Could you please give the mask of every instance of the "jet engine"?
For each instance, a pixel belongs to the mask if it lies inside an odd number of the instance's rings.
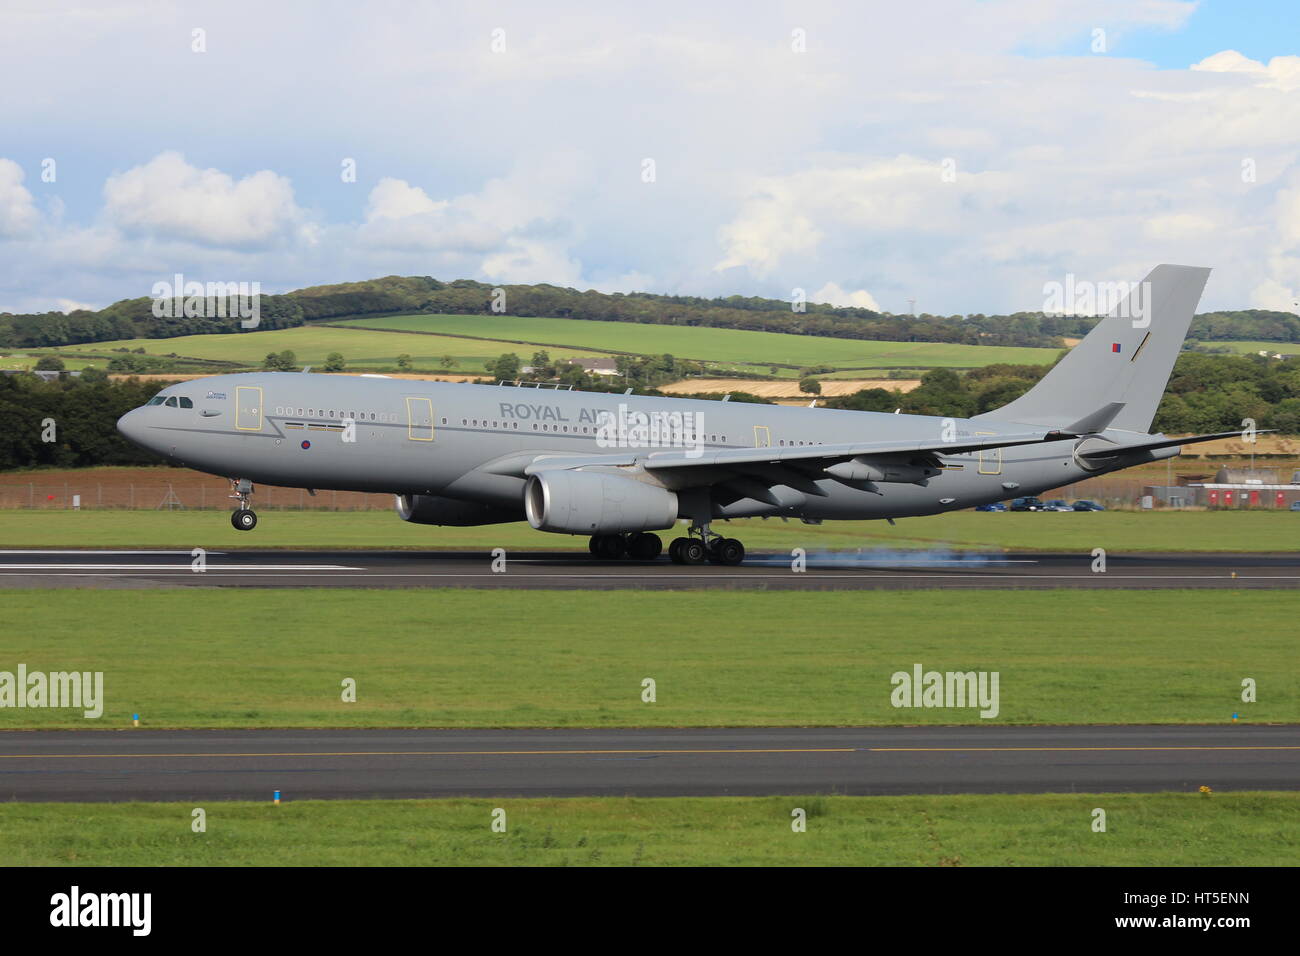
[[[413,523],[450,526],[471,526],[518,521],[522,516],[517,510],[498,507],[441,496],[427,495],[395,495],[395,510],[401,519]]]
[[[590,535],[665,529],[671,527],[679,515],[677,494],[658,486],[608,473],[567,470],[555,470],[537,473],[529,478],[524,495],[525,512],[532,527],[541,531]]]

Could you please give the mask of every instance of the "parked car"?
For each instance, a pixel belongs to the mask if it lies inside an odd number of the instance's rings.
[[[1042,510],[1048,511],[1063,512],[1074,511],[1073,507],[1064,499],[1053,499],[1046,502],[1043,506]]]
[[[1300,500],[1296,500],[1291,503],[1289,510],[1294,511],[1300,511]]]
[[[1096,502],[1089,500],[1078,500],[1074,502],[1073,511],[1102,511],[1106,510],[1104,506]]]
[[[1040,499],[1034,496],[1028,496],[1012,499],[1010,506],[1010,510],[1014,512],[1019,511],[1041,511],[1045,510],[1045,505]]]
[[[974,510],[981,512],[1003,512],[1007,511],[1007,506],[1001,502],[992,503],[976,506]]]

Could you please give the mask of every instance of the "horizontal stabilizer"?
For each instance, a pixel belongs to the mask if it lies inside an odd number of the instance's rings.
[[[1080,457],[1090,460],[1101,460],[1118,457],[1134,452],[1155,450],[1227,438],[1242,438],[1242,430],[1173,438],[1161,437],[1145,442],[1118,444],[1080,452]],[[1274,431],[1274,429],[1257,430],[1256,434],[1262,434]]]
[[[1125,403],[1118,402],[1108,404],[1089,415],[1068,426],[1063,430],[1071,434],[1080,435],[1094,434],[1104,431],[1125,407]]]

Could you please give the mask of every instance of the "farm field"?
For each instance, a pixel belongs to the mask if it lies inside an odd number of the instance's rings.
[[[207,830],[191,831],[193,803],[78,804],[0,804],[0,856],[9,866],[575,866],[1228,866],[1294,866],[1300,863],[1300,846],[1293,823],[1300,808],[1298,793],[1108,794],[659,798],[609,798],[370,801],[235,802],[206,804]],[[1104,837],[1092,832],[1088,822],[1096,806],[1106,807],[1110,826]],[[507,833],[492,833],[488,824],[496,807],[506,810]],[[798,806],[807,813],[807,832],[791,832],[791,811]]]
[[[134,339],[63,346],[59,354],[74,356],[78,353],[112,354],[112,350],[143,348],[149,355],[168,355],[172,353],[185,357],[237,362],[259,368],[268,353],[291,349],[299,363],[321,365],[329,353],[339,351],[350,365],[366,367],[389,367],[395,365],[398,354],[409,353],[416,368],[433,370],[443,355],[452,355],[460,364],[454,371],[482,372],[483,362],[511,350],[490,342],[447,336],[432,336],[319,326],[306,326],[288,329],[225,334],[197,335],[163,339]],[[553,359],[603,354],[590,349],[580,350],[557,348],[551,350]]]
[[[713,591],[493,591],[489,601],[480,590],[254,588],[240,589],[0,590],[6,618],[5,656],[39,672],[75,668],[104,672],[103,716],[92,721],[64,708],[0,709],[0,729],[66,728],[104,732],[130,730],[136,712],[144,728],[299,727],[637,727],[1114,724],[1230,724],[1234,713],[1253,723],[1300,723],[1300,660],[1294,652],[1295,597],[1286,591],[1127,590],[818,592]],[[920,660],[945,669],[1000,672],[1000,712],[986,721],[973,709],[892,707],[890,676]],[[1257,703],[1241,704],[1241,675],[1268,677]],[[651,707],[641,700],[641,680],[653,675],[659,698]],[[357,701],[340,702],[341,679],[356,680]]]
[[[827,365],[859,368],[976,367],[994,363],[1051,364],[1059,350],[1046,349],[854,340],[741,330],[552,318],[458,315],[422,315],[358,319],[336,324],[348,327],[484,337],[585,350],[587,355],[602,349],[641,354],[671,353],[676,357],[766,368],[767,362],[798,366]]]
[[[1207,346],[1227,346],[1235,352],[1242,354],[1255,354],[1260,351],[1267,351],[1270,355],[1275,354],[1289,355],[1300,354],[1300,343],[1291,342],[1289,343],[1258,341],[1215,341],[1211,340],[1201,343]]]

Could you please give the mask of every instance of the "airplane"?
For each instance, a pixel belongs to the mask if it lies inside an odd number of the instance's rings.
[[[1160,264],[1025,394],[1001,408],[967,419],[530,388],[513,384],[466,384],[285,372],[256,372],[214,376],[172,385],[119,419],[116,427],[129,440],[174,462],[231,480],[234,528],[250,532],[258,522],[250,504],[255,482],[288,487],[391,493],[402,520],[428,525],[471,526],[525,520],[538,531],[586,536],[597,558],[651,560],[662,554],[661,532],[686,519],[689,527],[668,548],[673,563],[739,565],[746,557],[743,543],[713,530],[719,520],[759,516],[798,518],[813,525],[827,519],[892,519],[944,513],[1039,492],[1178,454],[1182,445],[1237,435],[1236,431],[1173,439],[1148,432],[1210,272],[1208,268]]]

